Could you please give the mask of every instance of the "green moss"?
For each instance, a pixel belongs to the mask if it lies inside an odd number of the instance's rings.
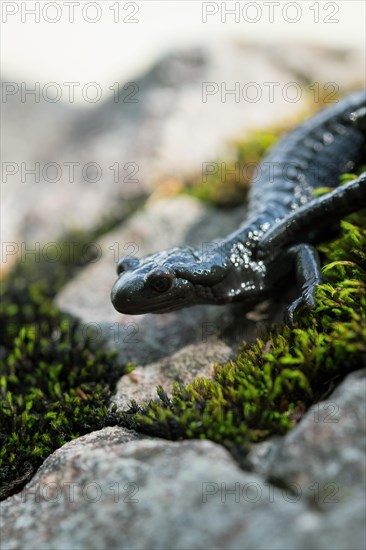
[[[129,367],[123,368],[117,360],[116,354],[103,350],[100,342],[93,342],[93,335],[81,329],[76,320],[60,312],[53,304],[53,299],[58,290],[81,268],[94,259],[95,247],[89,246],[97,237],[115,224],[116,220],[108,219],[92,232],[71,231],[58,243],[59,257],[58,262],[51,262],[44,256],[27,256],[25,261],[20,261],[2,284],[1,293],[0,321],[3,328],[0,335],[0,397],[2,404],[0,411],[0,496],[5,497],[22,487],[49,454],[69,440],[96,429],[116,423],[115,415],[106,408],[116,381]],[[69,243],[76,243],[71,249]]]
[[[234,359],[223,365],[216,365],[213,379],[197,378],[194,383],[186,386],[175,385],[172,399],[168,398],[162,387],[158,388],[159,400],[140,406],[133,402],[131,409],[124,414],[124,422],[130,427],[149,434],[170,439],[195,438],[209,439],[222,444],[242,456],[249,443],[259,441],[270,435],[285,433],[299,422],[308,407],[326,395],[329,390],[349,372],[366,366],[366,210],[341,222],[341,236],[332,242],[319,247],[324,255],[325,264],[323,270],[329,281],[318,287],[316,307],[312,310],[303,309],[296,314],[297,328],[293,329],[286,326],[276,328],[264,339],[259,339],[252,345],[245,344]]]

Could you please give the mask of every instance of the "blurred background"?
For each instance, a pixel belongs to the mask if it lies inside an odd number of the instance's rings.
[[[15,79],[44,82],[55,81],[97,81],[103,86],[107,86],[116,79],[120,81],[136,78],[161,56],[173,49],[221,42],[225,40],[245,40],[263,43],[284,43],[291,44],[308,42],[335,48],[350,47],[364,51],[365,35],[365,3],[357,0],[345,0],[338,2],[235,2],[226,2],[226,14],[218,2],[148,0],[136,2],[90,2],[82,1],[72,9],[63,2],[52,3],[60,5],[58,10],[50,6],[43,15],[40,9],[39,23],[31,12],[37,2],[3,2],[3,23],[6,16],[6,22],[2,28],[3,73]],[[90,106],[77,93],[76,98],[80,106]],[[89,4],[88,9],[83,12],[83,7]],[[24,4],[29,13],[19,5]],[[240,11],[234,4],[240,4]]]
[[[198,2],[194,1],[82,2],[2,2],[2,204],[3,212],[2,239],[6,244],[5,270],[9,269],[25,244],[57,239],[69,227],[91,229],[107,214],[122,216],[128,200],[150,193],[157,185],[189,174],[199,172],[204,162],[210,162],[223,154],[230,140],[241,137],[251,130],[295,119],[309,100],[316,102],[325,97],[330,102],[347,91],[361,87],[365,80],[365,3],[360,1],[320,2]]]

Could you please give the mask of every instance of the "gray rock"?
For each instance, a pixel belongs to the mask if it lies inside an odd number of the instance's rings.
[[[296,75],[296,81],[302,84],[315,102],[317,99],[316,95],[317,83],[319,86],[319,90],[324,96],[325,101],[331,103],[335,98],[337,93],[342,91],[341,86],[347,88],[362,88],[365,84],[365,75],[360,69],[362,65],[361,54],[359,50],[353,50],[346,48],[339,48],[335,49],[313,44],[310,49],[307,44],[297,44],[294,48],[284,47],[280,44],[272,44],[270,50],[271,59],[274,64],[286,69]],[[311,74],[312,80],[308,81]],[[355,68],[358,74],[355,74]]]
[[[127,409],[132,399],[140,405],[158,397],[156,390],[157,386],[162,385],[167,394],[171,397],[174,383],[178,382],[184,385],[192,383],[196,377],[212,378],[214,364],[227,362],[232,354],[232,349],[216,338],[210,338],[207,343],[196,344],[185,347],[169,357],[143,367],[138,367],[128,375],[121,377],[117,385],[116,390],[111,402],[117,405],[118,409]]]
[[[361,495],[323,512],[309,506],[306,497],[296,498],[290,493],[275,487],[256,474],[243,472],[223,448],[208,441],[169,442],[162,440],[134,440],[134,436],[121,429],[114,428],[100,431],[65,445],[46,460],[33,479],[20,494],[10,497],[2,503],[2,550],[14,550],[19,548],[56,550],[101,548],[174,549],[232,548],[237,549],[306,549],[351,548],[357,550],[363,548],[362,529],[362,502]]]
[[[47,240],[47,228],[50,228],[50,238],[60,233],[62,226],[63,200],[60,192],[57,202],[54,195],[57,185],[34,180],[34,176],[26,175],[26,170],[34,170],[37,162],[45,164],[51,161],[59,161],[58,155],[53,154],[62,146],[66,135],[74,124],[75,111],[63,102],[51,103],[41,101],[37,103],[34,96],[28,96],[25,101],[21,99],[21,84],[4,77],[2,81],[1,96],[1,129],[3,137],[1,141],[2,173],[2,191],[1,210],[3,218],[2,225],[2,241],[9,244],[7,251],[17,253],[5,254],[3,248],[1,254],[2,269],[9,270],[21,255],[21,246],[34,224],[38,227],[34,237],[29,239],[31,249],[34,241]],[[13,95],[7,95],[6,90],[19,90]],[[24,83],[29,90],[33,87],[31,83]]]
[[[308,548],[336,548],[340,550],[344,548],[364,548],[366,537],[366,504],[365,500],[366,466],[366,370],[361,370],[348,375],[338,388],[327,399],[311,407],[297,427],[282,438],[276,437],[252,447],[248,460],[255,472],[270,482],[284,487],[284,494],[295,501],[305,499],[310,510],[297,519],[301,529],[308,532]],[[337,540],[330,542],[335,534]],[[301,545],[300,536],[296,543]]]
[[[258,448],[254,447],[250,458],[256,471],[270,479],[291,486],[295,492],[302,491],[312,503],[322,509],[329,507],[341,508],[343,502],[351,501],[365,491],[366,475],[366,447],[365,443],[366,425],[366,371],[362,370],[351,374],[344,381],[331,395],[326,401],[322,401],[311,408],[296,428],[283,438],[263,443]]]

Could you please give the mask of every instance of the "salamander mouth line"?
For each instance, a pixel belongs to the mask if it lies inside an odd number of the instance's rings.
[[[172,301],[161,302],[151,305],[147,308],[146,303],[144,306],[140,307],[134,304],[129,311],[129,307],[123,307],[123,311],[120,311],[115,305],[115,307],[120,313],[127,314],[134,314],[159,313],[166,313],[178,310],[183,308],[189,305],[186,300],[178,300],[174,303],[170,302]]]
[[[175,310],[186,307],[187,301],[188,303],[187,296],[182,295],[173,297],[175,298],[173,300],[171,296],[161,296],[155,297],[155,300],[151,302],[140,303],[136,303],[128,297],[121,305],[122,300],[119,300],[118,291],[112,299],[115,309],[121,313],[126,314],[140,314],[149,313],[174,311]]]

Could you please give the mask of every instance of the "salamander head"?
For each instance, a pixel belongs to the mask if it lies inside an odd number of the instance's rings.
[[[218,253],[215,259],[211,256],[209,261],[204,261],[199,252],[191,248],[174,249],[157,253],[140,260],[131,257],[123,258],[118,262],[117,271],[119,277],[112,289],[111,298],[113,305],[118,312],[129,314],[158,313],[168,312],[201,303],[210,303],[209,299],[204,299],[198,289],[204,283],[209,287],[220,281],[227,273]]]

